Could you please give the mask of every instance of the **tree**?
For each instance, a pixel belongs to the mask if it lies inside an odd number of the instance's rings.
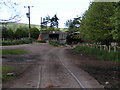
[[[15,32],[15,36],[18,40],[19,39],[23,38],[28,37],[28,33],[29,29],[27,30],[26,28],[22,27],[18,28],[17,29]]]
[[[2,33],[2,37],[4,41],[4,39],[9,40],[7,39],[12,40],[14,39],[14,34],[13,30],[5,28],[3,28]]]
[[[44,18],[43,17],[43,21],[41,23],[41,28],[46,28],[47,30],[48,25],[50,22],[50,16],[49,15],[47,16]]]
[[[0,12],[1,10],[0,14],[1,14],[0,18],[0,22],[5,22],[3,23],[8,22],[16,22],[20,20],[20,14],[18,8],[19,4],[10,0],[0,0]],[[3,14],[4,14],[4,15],[3,16]],[[6,14],[6,15],[5,16],[5,14]]]
[[[111,33],[114,27],[110,21],[110,19],[114,13],[114,10],[113,3],[109,2],[95,2],[91,3],[91,4],[89,8],[84,14],[82,17],[82,19],[80,27],[80,31],[83,38],[88,41],[93,42],[100,42],[105,44],[109,44],[108,43],[113,41],[113,39]]]
[[[114,9],[115,7],[114,12],[115,12],[113,16],[112,18],[111,16],[111,22],[112,22],[114,27],[115,27],[112,31],[111,33],[113,37],[113,38],[116,42],[120,43],[120,2],[118,2],[114,4]]]
[[[66,27],[69,28],[71,27],[73,21],[70,19],[71,20],[67,20],[65,24]]]
[[[46,28],[47,30],[47,27],[56,28],[58,28],[59,24],[58,20],[59,20],[56,14],[52,17],[51,19],[49,15],[44,18],[43,17],[43,22],[41,22],[41,28]],[[50,24],[50,26],[47,25]]]
[[[58,18],[56,14],[50,19],[50,27],[51,27],[55,28],[53,27],[58,28],[59,23],[58,22],[59,19]]]
[[[79,28],[80,27],[81,17],[77,17],[72,20],[71,19],[66,21],[65,26],[68,27],[69,31],[70,30],[76,31],[78,27]]]
[[[38,29],[34,27],[35,28],[31,28],[30,30],[31,38],[36,39],[38,38],[39,34],[40,33]]]

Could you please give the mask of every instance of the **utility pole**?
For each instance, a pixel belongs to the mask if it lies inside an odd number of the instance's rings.
[[[41,32],[42,30],[42,16],[41,18]]]
[[[34,6],[24,6],[24,8],[28,8],[28,13],[26,13],[27,18],[28,16],[29,24],[29,39],[31,37],[30,32],[31,27],[30,24],[30,8]]]

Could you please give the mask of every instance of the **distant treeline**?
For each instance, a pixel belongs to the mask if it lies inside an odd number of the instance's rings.
[[[29,28],[24,27],[20,27],[18,28],[15,30],[14,30],[10,28],[6,28],[0,29],[2,32],[2,38],[3,42],[5,40],[21,40],[19,39],[23,40],[24,38],[28,38],[29,37],[29,33],[30,31],[31,38],[36,39],[38,38],[40,32],[39,29],[35,28],[35,27],[30,29],[29,31]]]

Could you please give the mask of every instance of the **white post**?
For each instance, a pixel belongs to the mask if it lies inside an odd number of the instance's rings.
[[[106,50],[106,46],[104,44],[104,50]]]
[[[111,50],[111,46],[109,44],[109,53]]]
[[[116,52],[117,47],[115,45],[114,48],[114,52]]]
[[[102,50],[102,45],[100,45],[100,50]]]

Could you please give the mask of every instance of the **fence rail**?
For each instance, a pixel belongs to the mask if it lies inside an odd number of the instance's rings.
[[[84,43],[79,45],[84,46],[85,46],[93,48],[99,48],[101,50],[108,50],[109,52],[114,51],[115,52],[119,52],[120,50],[120,46],[114,46],[108,45],[110,46],[105,45],[93,44],[86,44]]]

